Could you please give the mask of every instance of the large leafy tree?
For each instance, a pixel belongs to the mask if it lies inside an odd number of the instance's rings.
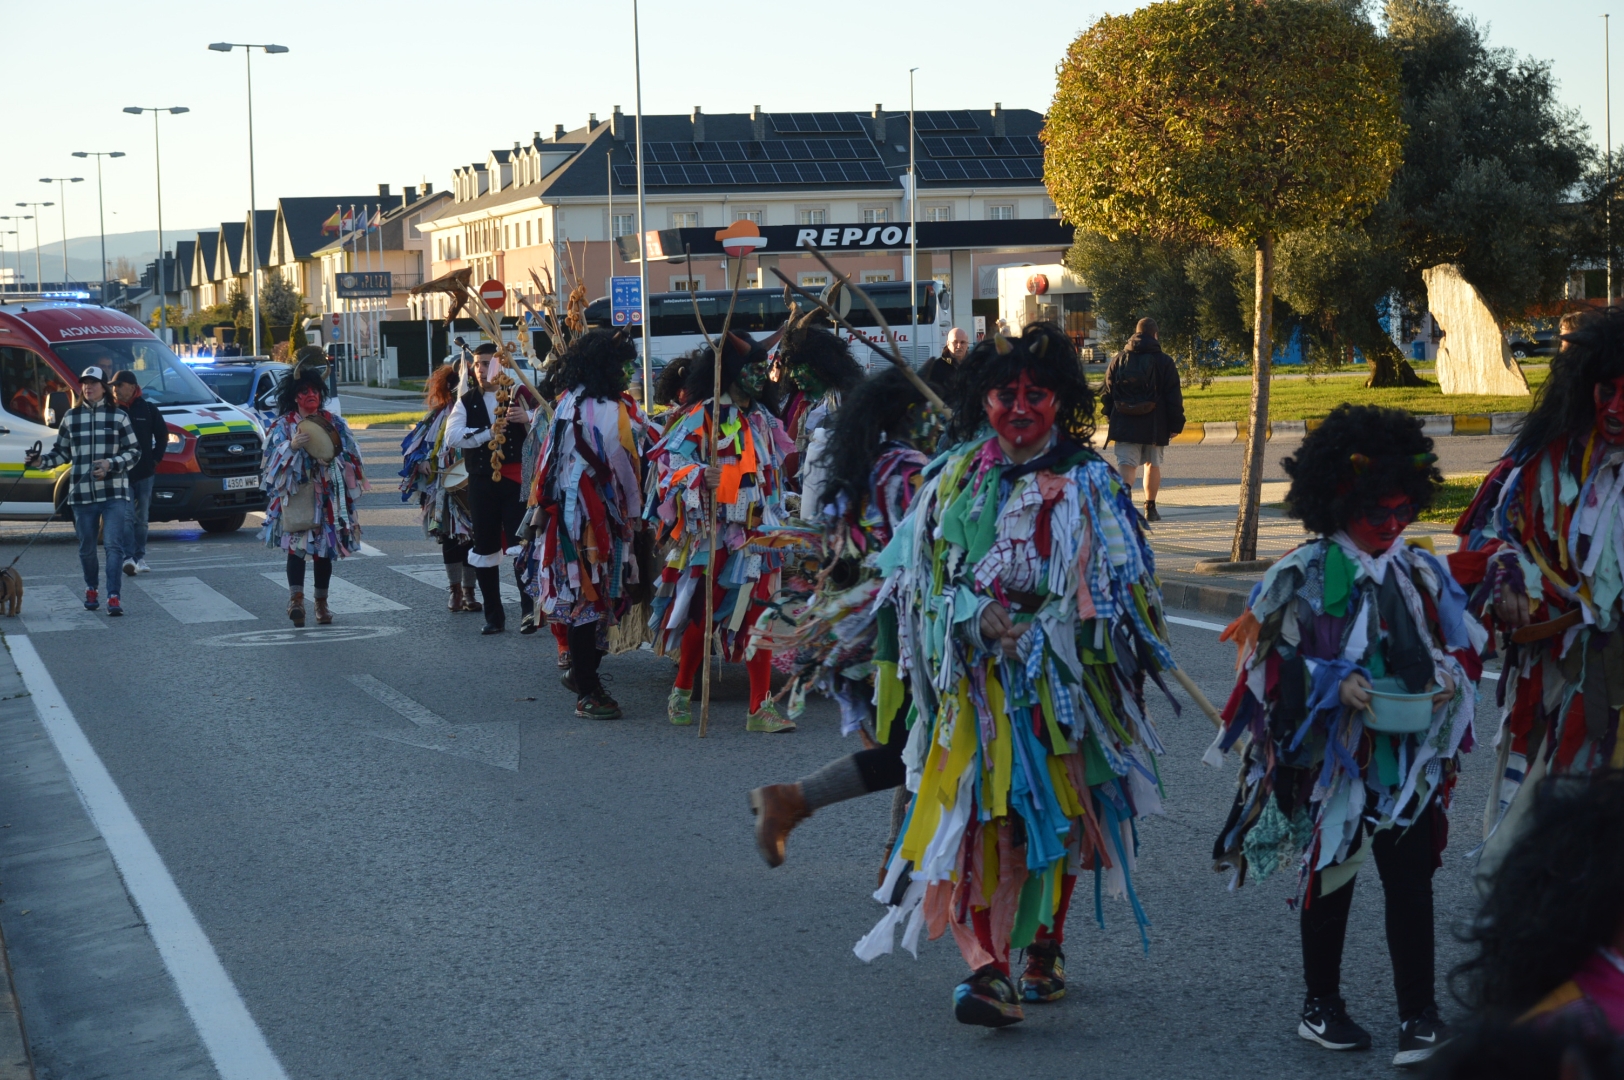
[[[1063,215],[1085,231],[1196,243],[1246,245],[1254,251],[1253,379],[1241,501],[1231,550],[1235,561],[1255,559],[1271,356],[1276,238],[1296,230],[1357,222],[1385,195],[1404,140],[1397,66],[1370,26],[1339,5],[1315,0],[1171,0],[1098,21],[1073,42],[1061,66],[1046,130],[1046,183]]]

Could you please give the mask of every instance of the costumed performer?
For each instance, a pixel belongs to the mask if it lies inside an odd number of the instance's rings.
[[[1624,311],[1616,308],[1583,319],[1564,341],[1520,431],[1456,526],[1466,550],[1451,558],[1461,582],[1474,585],[1473,608],[1507,639],[1497,695],[1503,710],[1495,746],[1499,755],[1485,812],[1486,841],[1478,874],[1487,879],[1512,841],[1526,808],[1521,793],[1546,775],[1585,773],[1624,766],[1619,720],[1624,701],[1624,552]]]
[[[558,400],[552,424],[541,439],[532,496],[534,536],[524,556],[532,562],[529,576],[541,613],[553,623],[567,625],[571,667],[562,682],[577,697],[576,716],[613,720],[622,710],[605,689],[597,670],[602,655],[597,641],[602,621],[624,618],[640,580],[634,540],[642,528],[642,469],[645,452],[659,434],[627,391],[636,348],[623,330],[594,329],[576,338],[563,356],[556,384],[568,388]]]
[[[459,451],[445,442],[447,422],[457,398],[458,366],[448,363],[437,368],[427,382],[424,399],[425,415],[402,442],[401,498],[403,502],[416,498],[420,509],[424,534],[439,543],[449,588],[448,610],[452,612],[478,612],[482,610],[476,591],[474,569],[465,561],[472,544],[472,525],[467,503],[468,474]]]
[[[495,345],[486,341],[475,349],[471,368],[474,384],[463,389],[447,420],[446,443],[462,451],[469,475],[468,494],[473,543],[466,562],[475,569],[487,620],[480,633],[488,635],[502,633],[507,625],[500,590],[500,569],[505,555],[516,555],[521,551],[519,529],[526,508],[520,486],[522,470],[521,452],[530,419],[530,411],[539,405],[528,389],[505,372]],[[531,617],[534,607],[516,560],[514,567],[522,614]],[[493,451],[491,444],[498,432],[502,436],[498,451]]]
[[[823,310],[814,308],[803,316],[792,315],[782,330],[776,364],[779,413],[785,429],[795,443],[795,452],[786,463],[785,471],[791,489],[804,495],[799,516],[808,521],[816,521],[819,509],[810,504],[816,501],[822,484],[811,464],[826,443],[834,415],[842,400],[863,378],[863,368],[854,360],[847,342],[827,328]]]
[[[287,552],[286,572],[290,593],[288,616],[296,628],[305,623],[304,588],[306,555],[314,559],[314,604],[317,624],[328,625],[334,620],[327,601],[333,559],[346,557],[361,545],[361,528],[357,511],[357,498],[366,485],[359,448],[344,420],[325,409],[325,384],[318,370],[307,368],[287,377],[278,389],[278,418],[268,429],[260,483],[269,499],[260,535],[267,545]]]
[[[721,637],[723,659],[740,661],[754,624],[778,586],[781,553],[759,543],[763,533],[784,524],[782,463],[794,447],[780,423],[759,396],[766,377],[766,351],[745,337],[730,333],[722,347],[722,397],[718,403],[718,465],[711,466],[710,429],[715,361],[709,348],[692,353],[685,393],[688,404],[649,452],[655,475],[644,514],[657,531],[658,543],[669,544],[651,616],[658,652],[679,652],[678,670],[668,701],[668,717],[673,724],[691,724],[691,696],[703,657],[705,599],[702,586],[707,577],[712,525],[718,530],[717,552],[722,563],[714,580],[714,631]],[[795,729],[770,700],[771,653],[761,649],[746,664],[749,681],[748,731],[772,733]]]
[[[763,786],[749,793],[758,850],[771,868],[783,863],[788,832],[823,806],[894,788],[905,797],[902,751],[909,731],[900,718],[907,713],[907,691],[897,668],[896,621],[894,608],[872,604],[881,584],[877,559],[911,504],[929,456],[941,433],[941,418],[900,370],[889,366],[869,376],[847,395],[837,414],[824,457],[807,469],[823,475],[822,491],[803,491],[803,510],[814,511],[824,530],[823,568],[816,592],[803,611],[762,617],[756,644],[792,653],[796,665],[788,689],[790,718],[797,718],[808,688],[821,688],[840,703],[843,734],[873,728],[876,745],[838,759],[796,782]],[[893,834],[885,848],[890,851],[907,802],[904,797],[894,809]]]
[[[1285,505],[1316,537],[1284,555],[1265,575],[1248,610],[1221,637],[1237,643],[1239,676],[1222,714],[1225,723],[1206,758],[1213,765],[1237,742],[1244,744],[1239,790],[1214,850],[1215,869],[1232,871],[1238,884],[1251,872],[1260,880],[1289,862],[1300,872],[1297,898],[1306,993],[1298,1035],[1330,1050],[1367,1049],[1371,1036],[1349,1016],[1339,982],[1356,872],[1372,853],[1384,888],[1388,952],[1392,962],[1400,1025],[1397,1065],[1416,1065],[1449,1036],[1435,1002],[1433,876],[1447,838],[1447,813],[1462,754],[1474,746],[1472,722],[1486,632],[1466,611],[1466,595],[1443,560],[1400,534],[1431,504],[1442,478],[1420,419],[1401,410],[1342,404],[1281,464],[1291,479]]]
[[[895,929],[906,923],[903,945],[914,952],[921,929],[934,938],[950,929],[972,973],[954,989],[954,1016],[962,1023],[998,1027],[1023,1020],[1022,1001],[1050,1002],[1064,995],[1064,929],[1077,873],[1094,870],[1098,918],[1103,891],[1128,898],[1143,937],[1146,919],[1133,886],[1137,818],[1161,812],[1161,790],[1154,758],[1163,748],[1144,704],[1145,681],[1173,668],[1151,551],[1126,486],[1090,445],[1095,405],[1076,350],[1058,327],[1038,322],[1013,341],[998,334],[976,345],[956,381],[950,437],[964,440],[928,465],[923,485],[879,560],[886,579],[877,602],[897,607],[899,664],[908,671],[912,700],[903,759],[914,800],[876,899],[888,905],[887,915],[855,948],[864,961],[891,950]],[[1010,949],[1026,948],[1019,990],[1011,980]]]

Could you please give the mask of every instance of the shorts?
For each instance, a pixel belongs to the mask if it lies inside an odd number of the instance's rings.
[[[1143,464],[1159,468],[1162,464],[1163,447],[1153,444],[1137,444],[1118,442],[1116,446],[1117,462],[1120,470],[1136,468]]]

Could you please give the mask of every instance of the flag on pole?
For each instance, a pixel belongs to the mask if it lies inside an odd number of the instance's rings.
[[[355,232],[356,227],[354,210],[353,206],[344,214],[341,225],[341,231],[345,233]]]
[[[323,222],[321,232],[322,236],[331,235],[337,235],[340,231],[342,225],[341,214],[336,208],[335,213]]]
[[[369,224],[369,228],[376,229],[380,227],[383,221],[383,216],[380,207],[374,213]]]

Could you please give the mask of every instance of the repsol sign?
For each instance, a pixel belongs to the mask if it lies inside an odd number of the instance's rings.
[[[798,228],[795,247],[815,246],[821,248],[889,248],[909,245],[913,239],[913,229],[896,225],[871,225],[867,226],[833,226],[821,228]]]
[[[917,228],[917,249],[924,251],[965,250],[1063,250],[1072,244],[1072,227],[1055,219],[1016,219],[995,221],[919,222]],[[794,254],[811,246],[830,251],[906,251],[915,238],[907,223],[839,224],[814,227],[791,225],[761,227],[760,231],[765,242],[755,255]],[[717,226],[649,231],[643,235],[650,260],[681,260],[688,254],[699,256],[722,255],[722,243],[714,237],[725,222]],[[618,239],[620,257],[634,263],[639,257],[638,235],[626,234]]]

